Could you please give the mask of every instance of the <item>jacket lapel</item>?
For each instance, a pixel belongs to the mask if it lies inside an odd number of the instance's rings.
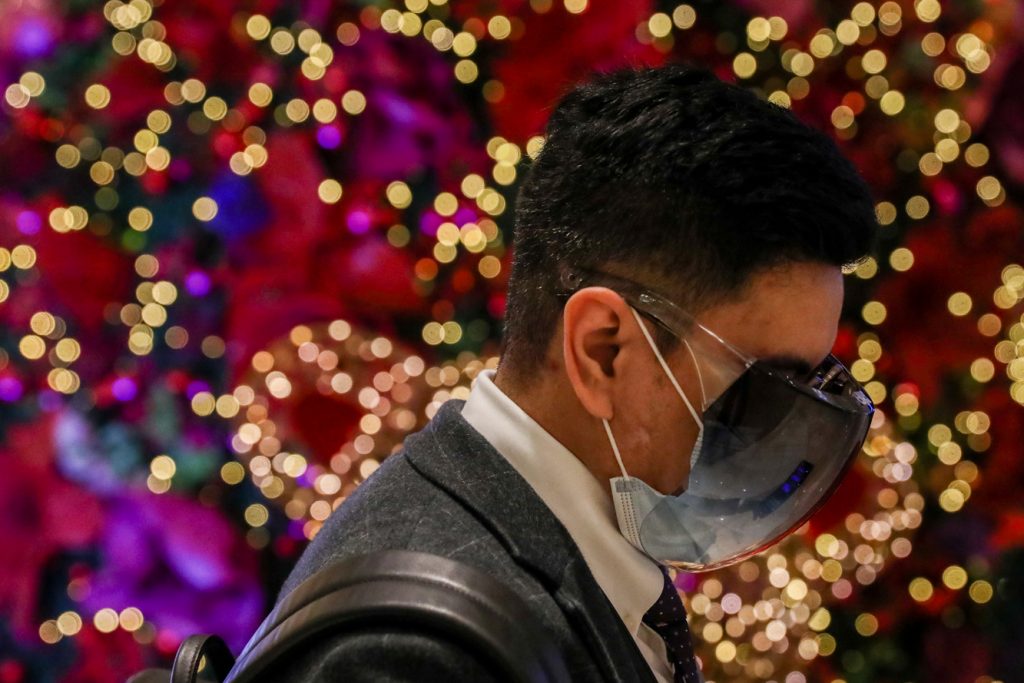
[[[461,415],[463,400],[452,399],[443,404],[429,424],[423,430],[405,439],[405,453],[408,461],[419,473],[470,509],[504,546],[515,561],[545,585],[584,641],[596,662],[611,680],[652,681],[653,675],[618,615],[592,576],[577,546],[563,526],[530,486],[500,454]]]

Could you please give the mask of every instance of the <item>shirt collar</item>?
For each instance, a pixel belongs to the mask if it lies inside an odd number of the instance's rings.
[[[663,576],[658,565],[628,542],[619,532],[612,502],[605,484],[599,481],[572,452],[547,432],[493,382],[494,369],[479,372],[461,414],[521,475],[561,522],[576,543],[593,576],[630,632],[635,635],[640,628],[642,617],[660,596],[663,588]]]

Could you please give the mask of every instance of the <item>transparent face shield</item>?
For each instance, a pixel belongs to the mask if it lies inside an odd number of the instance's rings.
[[[693,361],[701,395],[682,400],[701,408],[701,436],[693,453],[679,452],[693,461],[685,490],[677,495],[664,495],[628,473],[611,481],[620,528],[628,540],[653,558],[685,570],[702,571],[729,565],[762,551],[799,527],[828,499],[857,455],[868,432],[874,405],[843,364],[831,354],[809,372],[787,369],[749,356],[701,324],[669,300],[628,280],[590,271],[563,272],[563,296],[586,286],[605,286],[621,295],[634,309],[679,338]],[[648,332],[644,332],[661,362],[660,354]],[[681,419],[690,419],[686,407],[681,405]]]

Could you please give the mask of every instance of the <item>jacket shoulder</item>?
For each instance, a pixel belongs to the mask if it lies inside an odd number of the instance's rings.
[[[571,630],[550,594],[533,576],[521,569],[483,522],[451,496],[418,473],[401,452],[387,459],[327,520],[306,549],[281,591],[278,601],[302,581],[323,568],[352,556],[384,550],[410,550],[443,556],[483,570],[518,594],[554,639],[571,654],[570,660],[581,658]],[[279,680],[335,681],[344,672],[344,680],[365,681],[459,680],[496,681],[477,654],[468,651],[457,642],[437,639],[436,635],[386,630],[354,633],[343,636],[330,635],[314,640],[270,679]]]
[[[426,479],[411,466],[404,451],[389,458],[334,511],[305,550],[281,591],[282,596],[321,568],[347,557],[383,550],[411,550],[439,555],[507,577],[515,568],[513,560],[498,540],[478,518],[443,490]]]

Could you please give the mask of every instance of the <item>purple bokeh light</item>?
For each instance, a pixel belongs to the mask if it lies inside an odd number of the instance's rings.
[[[210,386],[207,382],[199,380],[194,380],[187,385],[186,390],[186,396],[190,401],[197,393],[204,391],[210,391]]]
[[[14,377],[8,376],[0,377],[0,400],[7,402],[14,402],[21,398],[23,394],[24,388],[21,381]]]
[[[445,221],[441,216],[432,210],[422,212],[420,223],[420,231],[424,234],[432,237],[436,236],[438,228]]]
[[[114,397],[123,402],[128,402],[135,398],[138,392],[138,387],[134,379],[127,377],[120,377],[112,382],[111,389]]]
[[[340,128],[336,125],[323,125],[317,131],[316,136],[318,144],[325,149],[335,149],[340,146],[343,138]]]
[[[346,222],[349,231],[355,234],[365,234],[371,229],[371,220],[368,212],[361,209],[356,209],[349,212]]]
[[[17,228],[22,234],[29,235],[33,235],[38,234],[42,226],[42,219],[36,212],[29,210],[23,210],[17,214],[16,220]]]
[[[192,296],[201,297],[209,293],[212,287],[212,282],[210,277],[206,272],[198,270],[194,270],[189,272],[185,279],[185,288]]]
[[[472,208],[464,206],[458,209],[458,210],[454,215],[453,220],[457,226],[462,226],[471,222],[476,224],[480,218]]]
[[[39,58],[49,54],[54,45],[54,37],[53,32],[47,22],[42,17],[29,17],[24,19],[13,33],[15,51],[21,57],[29,59]]]

